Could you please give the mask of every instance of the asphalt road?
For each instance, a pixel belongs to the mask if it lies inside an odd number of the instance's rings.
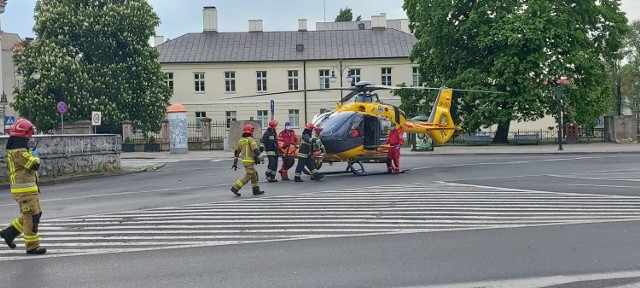
[[[243,172],[230,170],[231,161],[186,161],[171,163],[157,171],[53,185],[42,188],[43,219],[40,234],[49,253],[42,257],[27,257],[21,250],[0,249],[1,286],[50,287],[421,287],[429,286],[466,287],[613,287],[617,285],[640,285],[640,250],[636,241],[640,235],[640,184],[638,179],[640,154],[566,154],[562,155],[500,155],[405,157],[401,160],[406,172],[399,175],[380,175],[385,165],[364,165],[374,175],[358,177],[346,173],[327,176],[321,181],[261,183],[266,195],[255,198],[247,187],[240,198],[233,197],[228,188]],[[8,223],[17,213],[17,206],[6,192],[0,195],[0,219]],[[323,167],[324,171],[344,171],[344,164]],[[261,176],[267,167],[260,165]]]

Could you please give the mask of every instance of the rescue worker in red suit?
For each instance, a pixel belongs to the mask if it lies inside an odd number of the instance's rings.
[[[297,136],[295,135],[295,131],[291,129],[291,125],[290,122],[285,122],[285,129],[280,132],[278,136],[279,141],[283,142],[283,149],[286,151],[295,151],[298,140]],[[279,170],[282,180],[288,181],[288,170],[294,165],[295,161],[295,155],[287,153],[284,153],[282,156],[283,163],[281,169]]]
[[[246,124],[243,128],[242,138],[239,140],[234,153],[235,158],[231,169],[237,170],[238,157],[242,159],[242,163],[245,168],[246,173],[245,176],[237,180],[230,190],[237,196],[241,196],[240,189],[250,181],[252,185],[254,195],[260,195],[266,193],[261,190],[260,191],[258,174],[255,168],[255,164],[260,164],[264,157],[259,150],[258,142],[253,138],[254,128],[251,124]]]
[[[24,234],[24,241],[27,254],[42,254],[46,253],[46,249],[40,246],[39,241],[38,228],[42,212],[39,199],[39,195],[40,191],[37,182],[37,171],[40,167],[40,160],[28,147],[29,140],[35,132],[35,126],[29,121],[25,119],[18,119],[10,129],[10,136],[6,145],[7,153],[7,162],[9,173],[10,190],[13,197],[19,205],[21,214],[0,232],[0,236],[11,249],[17,248],[13,240],[20,234]]]
[[[268,165],[265,174],[268,182],[277,182],[276,177],[276,172],[278,164],[279,151],[278,146],[278,142],[276,129],[278,124],[278,120],[271,120],[268,124],[268,129],[263,135],[260,146],[261,146],[261,150],[264,150],[268,159]]]
[[[303,132],[301,138],[302,139],[298,154],[298,163],[295,170],[295,175],[294,182],[303,182],[301,175],[305,167],[309,170],[311,175],[312,175],[311,179],[319,181],[325,176],[319,173],[315,166],[314,159],[312,153],[314,143],[314,139],[312,136],[312,132],[315,128],[313,123],[307,123]]]
[[[396,129],[395,124],[392,124],[390,133],[386,143],[391,146],[388,149],[386,161],[387,165],[387,174],[392,174],[390,173],[398,174],[400,170],[399,168],[400,150],[402,143],[403,145],[403,140],[402,135],[398,129]]]

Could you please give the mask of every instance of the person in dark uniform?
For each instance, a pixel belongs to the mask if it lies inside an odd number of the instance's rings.
[[[276,130],[278,123],[276,119],[269,121],[267,130],[262,137],[260,146],[266,153],[268,160],[268,166],[265,174],[268,182],[277,182],[276,175],[279,154],[277,134]]]
[[[312,132],[314,128],[314,123],[307,123],[301,137],[301,142],[298,155],[298,161],[295,172],[295,182],[303,182],[301,175],[305,166],[309,170],[311,175],[312,175],[311,179],[318,181],[324,177],[324,175],[318,173],[318,171],[315,167],[313,156],[312,158],[313,144]]]

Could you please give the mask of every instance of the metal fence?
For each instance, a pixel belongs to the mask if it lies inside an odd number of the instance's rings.
[[[201,142],[203,138],[202,136],[203,132],[203,126],[200,121],[187,122],[187,134],[189,142]],[[228,133],[226,122],[210,122],[210,129],[211,141],[223,141],[224,138],[227,137]],[[132,143],[136,144],[141,143],[146,143],[150,136],[154,136],[156,144],[162,142],[162,137],[161,133],[145,133],[144,131],[133,128],[133,138],[131,139]]]
[[[516,135],[539,135],[541,143],[552,143],[557,142],[558,136],[558,130],[554,129],[550,130],[546,129],[542,129],[538,130],[517,130],[508,132],[507,140],[513,141]],[[579,132],[578,142],[604,142],[604,134],[602,129],[581,129]],[[470,136],[467,134],[460,134],[456,133],[447,144],[450,145],[455,145],[464,143],[465,136]],[[471,135],[482,135],[491,136],[491,138],[495,137],[496,131],[490,132],[478,132]],[[565,137],[567,132],[563,130]]]

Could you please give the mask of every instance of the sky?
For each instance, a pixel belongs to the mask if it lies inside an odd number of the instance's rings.
[[[297,31],[298,19],[308,19],[308,30],[315,30],[315,22],[322,21],[333,21],[341,8],[348,7],[353,10],[354,18],[360,14],[363,20],[370,20],[371,16],[386,12],[388,19],[406,18],[406,14],[402,8],[403,0],[217,0],[185,0],[181,1],[169,0],[148,0],[158,14],[162,23],[157,29],[157,35],[172,39],[191,32],[202,32],[202,6],[217,6],[219,32],[231,32],[248,31],[248,19],[263,19],[263,31]],[[11,33],[17,33],[23,38],[36,36],[32,30],[34,24],[33,15],[36,0],[8,0],[6,11],[1,17],[2,30]],[[622,9],[630,20],[640,20],[640,0],[622,0]]]

